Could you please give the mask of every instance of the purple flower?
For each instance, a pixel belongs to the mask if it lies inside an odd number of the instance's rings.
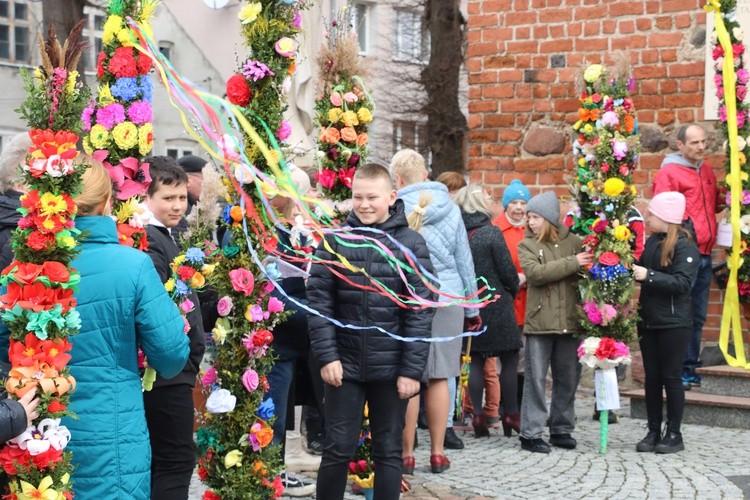
[[[750,76],[750,75],[747,70],[743,69],[741,69],[736,72],[738,83],[743,84],[743,85],[747,83]],[[719,76],[721,75],[716,75]]]
[[[613,141],[613,156],[618,160],[622,160],[626,155],[628,151],[628,147],[626,142],[620,141]]]
[[[104,107],[100,108],[96,111],[96,118],[97,124],[104,126],[105,128],[109,130],[119,123],[123,122],[125,119],[125,114],[123,106],[119,103],[111,103]]]
[[[244,373],[242,377],[242,381],[243,385],[248,392],[252,392],[258,387],[259,383],[259,377],[256,371],[251,369],[247,369]]]
[[[249,310],[250,316],[252,321],[256,322],[258,321],[262,321],[264,318],[263,309],[258,305],[253,305]]]
[[[357,166],[358,163],[360,159],[360,155],[356,153],[353,153],[347,162],[347,165],[351,167]]]
[[[151,105],[146,101],[135,101],[129,106],[127,113],[128,117],[134,124],[139,125],[146,123],[152,122],[153,116]]]
[[[257,82],[259,80],[268,76],[275,76],[275,73],[269,69],[269,67],[263,63],[259,61],[253,60],[248,60],[244,65],[242,70],[242,74],[248,79],[252,79],[253,82]]]
[[[291,22],[292,26],[296,29],[298,29],[298,30],[302,28],[302,17],[299,11],[297,11],[294,16]]]
[[[92,103],[83,110],[81,118],[83,123],[81,128],[85,131],[89,131],[91,128],[91,119],[95,109]]]
[[[750,203],[750,191],[746,190],[743,190],[742,197],[742,204],[745,205],[749,205]]]
[[[631,76],[632,77],[629,77],[627,84],[627,90],[630,94],[631,93],[635,90],[635,78]]]

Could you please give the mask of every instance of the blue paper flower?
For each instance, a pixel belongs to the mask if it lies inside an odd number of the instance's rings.
[[[274,416],[275,410],[275,406],[272,398],[268,398],[260,404],[256,412],[256,415],[263,420],[267,421]]]
[[[192,247],[187,249],[185,256],[186,261],[193,263],[198,263],[202,264],[204,261],[204,254],[202,250],[196,247]]]
[[[125,101],[133,101],[137,99],[141,93],[140,87],[136,77],[124,77],[116,80],[116,82],[111,87],[111,93],[113,97]]]

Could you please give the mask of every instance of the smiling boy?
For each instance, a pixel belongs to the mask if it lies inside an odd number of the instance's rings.
[[[376,498],[391,500],[400,497],[402,436],[407,399],[418,393],[428,354],[428,344],[421,342],[402,342],[391,337],[383,331],[404,337],[421,338],[429,337],[434,308],[400,307],[388,297],[372,288],[372,281],[377,280],[387,289],[401,297],[416,293],[422,298],[434,300],[433,294],[415,272],[407,272],[405,283],[395,268],[372,243],[351,245],[329,235],[326,243],[319,246],[310,273],[307,292],[311,307],[321,313],[308,318],[311,346],[325,383],[325,406],[326,440],[317,483],[317,498],[332,500],[343,498],[349,461],[354,455],[360,431],[364,402],[368,401],[376,473],[374,488]],[[390,249],[400,261],[407,262],[404,253],[388,236],[393,238],[414,254],[424,268],[432,273],[432,265],[424,239],[408,227],[402,201],[398,200],[387,168],[377,164],[366,164],[355,172],[352,187],[353,210],[345,221],[352,233],[374,239]],[[337,260],[338,253],[352,265],[343,269],[334,266],[335,272],[322,262]],[[364,327],[360,329],[338,327],[325,318],[332,318],[345,325]],[[372,232],[363,228],[379,229],[382,233]],[[364,269],[368,276],[354,269]]]

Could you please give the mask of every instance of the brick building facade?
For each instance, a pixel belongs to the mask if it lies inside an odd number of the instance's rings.
[[[633,95],[643,146],[639,169],[633,174],[644,206],[650,195],[651,180],[666,153],[672,151],[675,131],[681,124],[699,122],[706,128],[710,140],[708,161],[716,168],[717,178],[723,179],[721,143],[715,139],[714,122],[704,121],[706,17],[701,0],[469,0],[467,63],[469,86],[469,117],[468,171],[473,182],[482,182],[498,196],[510,180],[518,177],[534,191],[553,188],[562,196],[568,193],[567,179],[573,165],[571,150],[571,126],[578,118],[579,102],[575,82],[584,65],[594,63],[613,64],[619,52],[629,56],[637,83]],[[717,339],[722,304],[720,292],[713,286],[704,340]],[[713,260],[722,261],[723,251],[715,251]]]

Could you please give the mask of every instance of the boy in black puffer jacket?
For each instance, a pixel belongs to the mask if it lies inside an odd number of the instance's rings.
[[[364,401],[368,400],[375,470],[374,497],[387,500],[400,498],[402,435],[407,400],[418,393],[429,350],[428,343],[398,341],[375,327],[403,337],[420,338],[429,337],[434,308],[402,308],[372,287],[375,279],[394,294],[404,297],[416,292],[422,298],[434,300],[434,295],[414,272],[405,272],[408,283],[404,282],[396,270],[372,244],[343,245],[329,235],[316,251],[316,256],[323,261],[337,261],[336,253],[347,260],[351,266],[330,268],[316,260],[311,267],[308,291],[309,305],[323,316],[309,316],[309,332],[311,347],[319,365],[325,386],[325,407],[326,441],[317,483],[317,498],[332,500],[343,498],[349,461],[354,456],[360,431]],[[376,239],[405,263],[406,258],[389,236],[411,251],[425,269],[432,272],[429,252],[422,236],[408,228],[402,200],[398,200],[387,168],[376,164],[366,164],[356,171],[352,186],[353,209],[346,221],[353,233]],[[356,329],[338,327],[325,318],[332,318],[343,324],[361,327]],[[388,234],[379,234],[357,228],[378,229]],[[350,267],[365,270],[356,273]]]
[[[181,373],[171,379],[165,379],[158,375],[152,390],[144,393],[144,403],[152,450],[151,499],[187,499],[190,481],[195,463],[195,453],[193,437],[194,407],[192,393],[205,349],[205,338],[199,300],[194,291],[189,298],[196,305],[186,316],[189,324],[190,354],[187,362]],[[145,204],[152,213],[152,218],[146,227],[149,247],[147,251],[162,282],[166,282],[172,275],[171,264],[180,251],[170,232],[181,220],[187,207],[187,176],[174,159],[164,156],[155,156],[148,159],[152,181],[149,187]]]

